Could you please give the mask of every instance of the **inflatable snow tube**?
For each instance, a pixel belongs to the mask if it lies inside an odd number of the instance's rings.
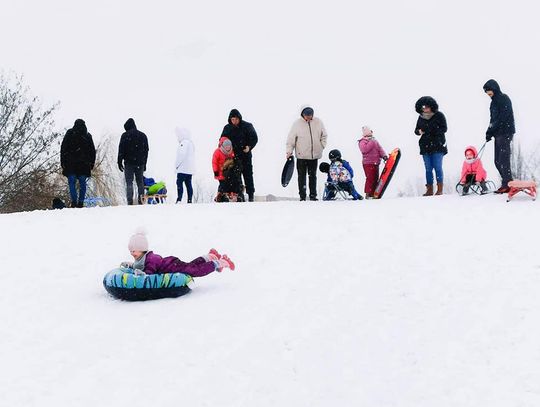
[[[191,291],[187,284],[193,279],[189,276],[181,273],[147,274],[136,275],[132,269],[124,268],[117,268],[108,272],[104,277],[103,284],[107,292],[116,298],[128,301],[141,301],[165,298],[175,298],[186,294]]]

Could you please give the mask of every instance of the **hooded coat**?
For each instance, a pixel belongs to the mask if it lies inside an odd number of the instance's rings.
[[[473,152],[474,157],[471,161],[466,159],[463,163],[460,180],[460,183],[463,184],[466,182],[467,175],[475,175],[475,181],[478,182],[485,181],[487,178],[487,173],[482,164],[481,159],[477,158],[478,154],[476,148],[473,146],[468,146],[465,150],[465,155],[469,151]]]
[[[379,165],[382,158],[386,156],[386,153],[377,140],[373,137],[363,137],[358,141],[358,145],[363,157],[363,164],[370,165]]]
[[[319,118],[313,117],[311,121],[307,122],[302,116],[293,123],[287,138],[286,145],[286,152],[291,154],[294,150],[297,159],[306,159],[311,160],[316,159],[320,159],[327,142],[327,133],[323,123]],[[305,108],[304,106],[301,110],[302,112]]]
[[[176,127],[175,131],[178,141],[178,145],[176,159],[176,172],[178,173],[192,175],[195,171],[195,151],[193,142],[189,130],[184,128],[180,128]]]
[[[226,179],[223,172],[223,165],[227,159],[234,159],[235,155],[233,150],[228,154],[223,151],[222,146],[224,141],[229,139],[226,137],[221,137],[218,144],[218,148],[214,152],[212,159],[212,166],[214,174],[214,178],[221,182]]]
[[[119,166],[123,162],[126,164],[146,167],[149,149],[147,136],[142,132],[138,130],[133,119],[129,118],[124,125],[125,132],[122,135],[120,140],[118,154],[118,162]]]
[[[494,94],[490,106],[490,123],[486,132],[487,137],[508,136],[512,136],[515,132],[515,124],[513,112],[512,103],[510,99],[506,94],[502,93],[499,85],[495,80],[491,79],[486,82],[483,87],[484,91],[492,90]]]
[[[444,114],[438,110],[438,104],[432,97],[428,96],[421,97],[416,103],[415,108],[416,112],[420,114],[415,129],[415,134],[420,135],[420,130],[424,131],[419,140],[420,154],[423,155],[427,155],[437,153],[447,154],[447,148],[445,134],[447,131],[447,123]],[[422,106],[429,106],[434,114],[429,118],[425,117],[422,111]]]
[[[61,146],[61,152],[60,156],[61,162],[62,172],[64,176],[74,175],[90,177],[91,171],[95,165],[96,153],[95,147],[91,135],[87,130],[85,123],[82,119],[77,119],[74,124],[73,128],[69,129],[64,137]]]
[[[224,126],[221,137],[227,137],[232,143],[235,156],[241,159],[246,159],[252,155],[251,152],[258,142],[258,137],[253,125],[250,123],[243,120],[240,112],[236,109],[232,109],[229,114],[228,120],[228,124]],[[231,117],[237,117],[240,121],[238,126],[234,126],[231,121]],[[249,148],[249,152],[245,153],[243,150],[247,145]]]

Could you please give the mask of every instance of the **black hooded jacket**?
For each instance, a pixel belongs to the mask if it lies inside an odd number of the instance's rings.
[[[95,163],[96,153],[95,147],[90,133],[88,133],[85,123],[82,119],[77,119],[74,124],[73,128],[69,129],[65,135],[61,145],[61,164],[64,176],[72,175],[85,176],[90,177],[93,168]]]
[[[118,154],[118,162],[119,166],[123,162],[130,165],[142,166],[146,166],[149,148],[147,137],[143,132],[137,130],[134,120],[131,118],[126,121],[124,125],[125,132],[122,135],[120,140]]]
[[[505,94],[502,93],[499,85],[495,80],[491,79],[485,83],[483,87],[484,91],[490,90],[494,92],[490,106],[490,123],[486,133],[487,136],[502,136],[500,135],[509,136],[515,134],[515,124],[512,105],[510,98]]]
[[[415,129],[415,134],[420,135],[420,130],[424,131],[419,140],[420,154],[423,155],[437,153],[447,154],[448,150],[447,150],[445,134],[447,130],[447,126],[446,119],[443,113],[438,110],[438,103],[431,97],[426,96],[422,97],[416,102],[415,107],[416,112],[420,114]],[[429,106],[434,114],[430,119],[424,118],[422,115],[422,106]]]
[[[242,159],[251,157],[251,152],[258,142],[258,136],[252,124],[242,120],[242,117],[240,113],[237,109],[232,109],[228,118],[228,124],[224,126],[221,137],[225,136],[231,140],[235,156]],[[238,126],[234,126],[231,122],[231,117],[236,117],[240,119],[240,122]],[[250,150],[247,154],[243,150],[245,146],[250,146]]]

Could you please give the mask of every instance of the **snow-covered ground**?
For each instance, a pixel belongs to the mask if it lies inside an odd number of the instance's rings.
[[[464,197],[453,196],[354,202],[295,202],[96,208],[0,215],[2,286],[0,298],[0,405],[5,406],[341,406],[398,407],[469,406],[540,406],[540,260],[537,235],[540,214],[537,203],[521,198],[506,204],[504,196]],[[112,299],[102,287],[102,275],[130,256],[126,247],[130,234],[140,225],[147,227],[151,246],[157,253],[191,259],[215,246],[235,259],[238,269],[197,279],[189,296],[132,304]]]

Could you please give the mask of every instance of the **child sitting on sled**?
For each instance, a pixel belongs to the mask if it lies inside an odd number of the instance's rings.
[[[364,191],[368,199],[372,198],[375,192],[375,191],[379,177],[379,167],[382,158],[385,162],[388,158],[387,155],[379,143],[373,136],[373,131],[367,126],[363,126],[362,129],[363,137],[358,141],[358,145],[363,157],[363,166],[366,178]]]
[[[362,200],[363,198],[355,189],[352,179],[354,175],[354,171],[348,162],[342,159],[341,152],[335,149],[330,151],[329,156],[331,163],[321,163],[319,167],[320,171],[328,174],[323,200],[333,200],[339,191],[343,191],[348,193],[352,196],[354,200]]]
[[[463,163],[460,181],[460,185],[463,187],[462,194],[465,195],[469,193],[469,189],[474,183],[479,183],[481,188],[481,194],[487,193],[488,189],[486,183],[487,173],[483,166],[481,160],[478,156],[477,149],[473,146],[468,146],[465,150],[465,159]]]
[[[153,274],[176,273],[182,273],[194,277],[201,277],[209,274],[215,271],[221,272],[224,268],[235,269],[235,265],[227,255],[221,255],[215,249],[211,249],[206,255],[198,257],[190,262],[187,263],[174,256],[163,257],[150,251],[145,231],[140,230],[130,237],[128,244],[128,249],[134,260],[133,262],[122,262],[119,267],[134,269],[135,274]]]

